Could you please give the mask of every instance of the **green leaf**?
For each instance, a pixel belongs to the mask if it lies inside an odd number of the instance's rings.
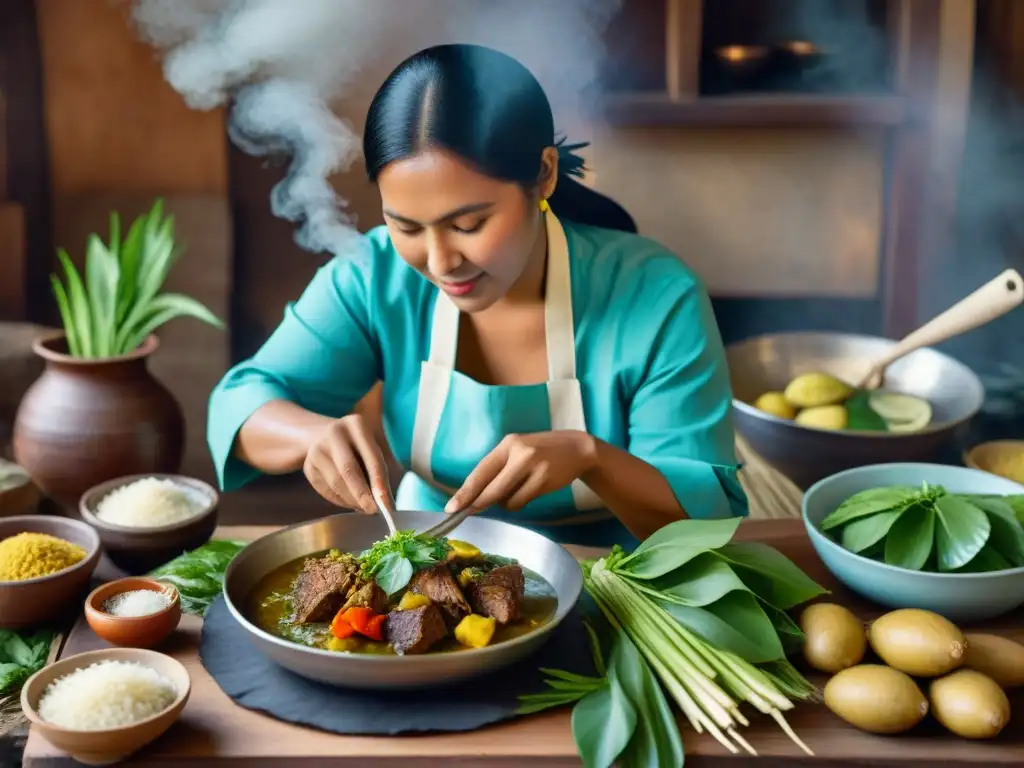
[[[122,326],[135,299],[137,288],[139,270],[143,259],[143,239],[148,220],[148,215],[137,218],[132,224],[126,237],[119,250],[120,274],[116,319],[118,329]]]
[[[729,593],[711,605],[697,608],[666,602],[658,603],[672,618],[716,648],[732,652],[753,664],[778,660],[785,657],[784,649],[772,622],[752,593],[736,591]]]
[[[715,554],[734,566],[733,570],[755,594],[770,604],[782,610],[787,610],[829,592],[816,583],[788,558],[773,547],[759,542],[733,541],[716,550]]]
[[[876,488],[860,492],[847,499],[835,510],[826,517],[819,526],[822,531],[827,531],[863,517],[887,511],[906,503],[917,495],[917,489],[907,486],[894,486],[883,488]]]
[[[659,578],[651,580],[647,586],[657,591],[663,600],[693,607],[701,607],[716,601],[729,592],[737,589],[746,591],[747,587],[724,560],[716,556],[716,552],[705,552],[697,556],[689,562]]]
[[[935,513],[930,505],[914,504],[904,510],[890,528],[885,542],[884,559],[887,564],[914,570],[921,570],[926,563],[934,545],[935,523]]]
[[[954,495],[946,495],[935,500],[934,505],[938,518],[938,524],[936,528],[936,543],[939,571],[950,571],[963,567],[979,553],[989,539],[991,528],[988,516],[976,506]]]
[[[142,252],[137,273],[137,283],[132,305],[124,321],[119,328],[117,341],[118,347],[123,348],[134,331],[141,324],[148,313],[150,304],[162,287],[179,252],[175,245],[173,235],[173,216],[164,221],[160,220],[159,213],[162,209],[158,202],[147,218],[142,235]]]
[[[228,566],[233,559],[246,545],[245,541],[223,540],[214,539],[194,550],[186,552],[150,573],[151,577],[174,585],[181,595],[182,609],[185,613],[202,616],[213,602],[222,592],[224,575]]]
[[[78,331],[76,327],[68,296],[62,283],[56,275],[50,275],[51,284],[63,325],[68,346],[68,351],[71,356],[82,357],[81,345],[78,338]]]
[[[786,656],[790,656],[801,649],[805,641],[805,635],[793,619],[785,612],[763,601],[759,601],[762,609],[772,622]]]
[[[191,317],[220,329],[224,328],[222,321],[197,300],[181,294],[168,293],[157,296],[150,302],[146,312],[135,328],[118,335],[119,354],[126,354],[138,348],[150,334],[168,322],[179,317]]]
[[[887,534],[894,523],[902,513],[902,509],[896,509],[857,519],[844,527],[841,532],[841,543],[844,548],[855,553],[859,553],[871,547],[882,540]]]
[[[621,756],[621,764],[630,768],[682,768],[684,759],[682,739],[675,719],[659,683],[636,647],[621,629],[616,634],[616,639],[610,655],[608,677],[611,685],[619,685],[626,696],[633,705],[636,712],[636,725],[633,734]]]
[[[69,310],[82,357],[88,358],[94,356],[94,348],[92,342],[92,329],[91,316],[87,294],[80,275],[66,252],[62,249],[58,249],[58,258],[64,270],[67,283],[67,295]]]
[[[411,561],[397,552],[391,552],[383,557],[374,578],[379,587],[389,596],[393,595],[408,585],[415,571]]]
[[[585,768],[606,768],[613,765],[633,736],[637,722],[636,710],[618,682],[609,683],[585,695],[573,709],[571,721],[572,732],[580,757]]]
[[[854,431],[888,431],[888,423],[875,411],[869,406],[870,392],[863,390],[857,390],[845,403],[848,414],[848,420],[847,429]]]
[[[1024,531],[1012,508],[1001,500],[995,499],[973,499],[970,503],[982,510],[988,516],[991,529],[988,545],[993,548],[1014,567],[1024,566]]]
[[[973,559],[963,566],[952,571],[959,573],[985,573],[1009,569],[1013,567],[991,544],[986,544]]]
[[[664,526],[649,537],[631,554],[621,560],[616,569],[635,578],[644,579],[655,579],[683,565],[701,553],[721,547],[730,541],[742,519],[738,517],[720,520],[702,520],[684,519]]]
[[[88,237],[85,264],[85,271],[91,317],[93,353],[99,357],[107,357],[114,354],[115,320],[119,266],[115,255],[108,251],[98,236],[93,234]]]

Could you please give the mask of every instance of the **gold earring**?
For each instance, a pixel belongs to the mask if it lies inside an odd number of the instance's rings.
[[[551,209],[547,199],[541,199],[539,204],[539,208],[541,212],[547,212]]]

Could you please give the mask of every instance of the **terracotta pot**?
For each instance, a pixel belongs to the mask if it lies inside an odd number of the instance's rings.
[[[64,333],[36,341],[32,348],[45,362],[44,372],[28,391],[19,406],[14,424],[13,445],[15,461],[26,469],[39,489],[66,509],[76,510],[82,493],[96,484],[126,475],[179,472],[184,450],[184,416],[175,398],[149,371],[147,361],[160,345],[156,337],[151,335],[133,354],[96,361],[68,356]]]

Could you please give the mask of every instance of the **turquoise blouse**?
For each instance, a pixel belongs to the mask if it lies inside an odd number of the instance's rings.
[[[569,254],[577,371],[589,433],[646,461],[662,473],[690,518],[705,519],[747,515],[747,500],[737,477],[729,378],[720,335],[704,285],[682,261],[655,242],[641,236],[563,221]],[[214,389],[209,402],[208,441],[222,491],[238,489],[260,473],[231,455],[236,433],[255,410],[273,399],[287,399],[317,413],[338,418],[347,414],[378,380],[383,381],[383,421],[389,444],[399,462],[408,470],[422,361],[428,358],[433,308],[439,290],[405,263],[394,248],[383,225],[360,237],[354,253],[334,258],[320,268],[300,298],[286,307],[283,321],[254,356],[234,366]],[[462,410],[464,424],[440,428],[431,461],[434,477],[455,488],[506,432],[545,429],[545,406],[526,405],[529,387],[485,387],[456,372],[466,395],[452,392],[445,412]],[[567,544],[636,544],[616,518],[608,522],[544,527],[547,519],[575,514],[568,488],[530,503],[518,513],[490,509],[484,513],[524,524]],[[449,496],[408,472],[396,498],[399,508],[441,511]],[[517,404],[538,413],[521,412],[510,419],[507,410]],[[474,429],[474,415],[481,423],[490,422],[490,429]]]

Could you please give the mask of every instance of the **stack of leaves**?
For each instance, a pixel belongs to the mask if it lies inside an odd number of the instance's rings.
[[[57,250],[67,285],[55,275],[51,275],[51,283],[61,316],[70,355],[81,358],[108,358],[133,352],[153,332],[173,318],[189,316],[221,329],[223,323],[205,307],[186,295],[159,292],[181,251],[175,242],[173,216],[164,217],[162,201],[158,200],[150,212],[136,219],[122,242],[118,213],[111,214],[110,239],[107,245],[94,233],[87,240],[84,281],[64,249]]]
[[[1008,496],[953,494],[941,486],[931,486],[926,483],[920,487],[898,486],[869,489],[851,496],[821,522],[820,529],[848,550],[891,565],[918,571],[947,572],[989,572],[1024,566],[1024,536],[1022,496]]]
[[[801,630],[785,612],[826,592],[780,552],[760,543],[731,541],[740,520],[713,521],[682,520],[662,528],[629,555],[617,547],[607,557],[585,563],[585,587],[614,631],[613,649],[603,678],[584,678],[546,670],[553,691],[521,698],[523,713],[574,702],[573,733],[586,766],[606,766],[617,760],[628,766],[682,766],[682,744],[664,693],[675,702],[698,732],[708,731],[731,752],[757,753],[737,729],[750,723],[739,707],[744,702],[774,718],[795,743],[810,754],[781,714],[793,707],[793,700],[813,699],[818,692],[785,658],[803,642]]]
[[[202,616],[218,596],[222,593],[224,576],[229,564],[246,545],[245,541],[221,540],[212,540],[201,546],[181,555],[151,572],[150,576],[175,586],[180,594],[182,612]]]
[[[11,630],[0,630],[0,698],[15,694],[24,682],[46,664],[55,633],[48,630],[41,630],[29,635],[22,635]]]

